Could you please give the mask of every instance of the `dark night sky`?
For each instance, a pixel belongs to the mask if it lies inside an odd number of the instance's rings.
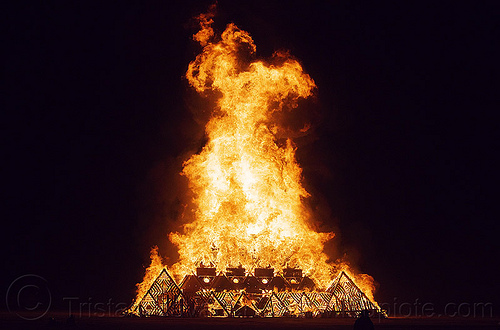
[[[484,2],[375,2],[368,4],[345,2],[284,2],[252,1],[243,6],[220,0],[217,27],[232,21],[253,35],[259,57],[269,57],[276,49],[289,49],[318,84],[317,98],[304,106],[315,116],[313,137],[300,139],[298,155],[308,186],[329,209],[325,214],[325,227],[339,229],[337,257],[346,252],[361,270],[374,276],[380,286],[376,299],[382,302],[404,301],[449,302],[494,302],[499,313],[498,220],[494,208],[498,187],[495,113],[498,109],[499,6]],[[165,255],[169,255],[166,236],[173,225],[164,219],[175,217],[175,174],[180,160],[201,145],[202,127],[189,109],[199,103],[182,77],[188,64],[200,50],[192,41],[190,18],[209,7],[209,1],[174,5],[167,1],[112,5],[94,1],[74,2],[2,3],[2,20],[5,24],[2,107],[3,211],[1,292],[18,276],[32,272],[47,279],[56,305],[63,309],[62,296],[79,296],[82,300],[131,302],[135,283],[141,280],[151,246],[158,244]]]

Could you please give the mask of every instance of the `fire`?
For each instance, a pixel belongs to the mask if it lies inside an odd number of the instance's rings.
[[[374,293],[376,289],[375,281],[373,277],[367,274],[362,274],[355,272],[350,268],[348,264],[342,263],[336,266],[339,272],[345,272],[353,281],[358,287],[376,307],[380,309],[380,307],[376,301],[374,297]]]
[[[185,234],[174,233],[170,235],[170,240],[178,246],[180,261],[171,268],[173,273],[183,275],[192,271],[194,265],[214,265],[220,270],[241,265],[248,270],[258,267],[270,267],[281,269],[288,266],[301,268],[321,286],[327,286],[332,277],[332,268],[322,250],[324,242],[334,236],[329,233],[316,233],[309,225],[310,215],[303,203],[308,194],[301,184],[301,169],[296,161],[294,143],[289,139],[280,145],[275,138],[281,127],[270,119],[273,113],[296,105],[298,99],[310,96],[315,86],[314,81],[305,73],[298,62],[282,54],[276,54],[282,64],[274,65],[259,61],[247,63],[238,55],[246,51],[251,56],[257,50],[249,33],[238,29],[233,23],[228,26],[217,43],[204,38],[213,34],[209,25],[202,24],[202,30],[194,36],[204,47],[202,52],[189,66],[186,76],[191,86],[201,93],[208,91],[219,92],[221,96],[206,127],[208,142],[200,153],[192,156],[184,165],[183,174],[189,179],[190,187],[195,194],[196,220],[185,227]]]
[[[200,153],[192,155],[183,165],[182,175],[186,176],[194,196],[193,202],[195,218],[178,233],[171,233],[169,238],[178,247],[179,261],[170,267],[169,271],[178,281],[198,267],[211,266],[222,272],[231,267],[243,267],[249,272],[256,268],[272,267],[277,271],[287,267],[299,268],[314,281],[318,289],[326,289],[339,271],[339,266],[328,261],[328,257],[323,251],[324,243],[333,237],[333,233],[316,232],[312,227],[312,215],[303,202],[309,195],[302,185],[302,171],[296,160],[294,142],[290,139],[281,139],[284,130],[274,118],[273,114],[297,108],[298,100],[310,97],[316,87],[312,78],[304,72],[299,62],[285,53],[276,52],[271,63],[260,60],[249,61],[257,50],[251,35],[230,23],[220,37],[215,36],[212,26],[212,14],[203,14],[198,17],[201,30],[193,37],[204,49],[189,65],[186,75],[189,84],[198,92],[204,95],[210,94],[218,96],[217,103],[206,126],[207,142]],[[137,300],[141,298],[163,266],[155,249],[152,253],[152,263],[143,282],[139,287]],[[350,274],[373,302],[371,280]]]
[[[151,251],[150,255],[151,261],[150,266],[146,269],[146,273],[142,282],[137,285],[137,295],[134,301],[133,306],[138,305],[140,301],[156,278],[161,271],[164,267],[162,260],[158,253],[158,247],[155,246]]]

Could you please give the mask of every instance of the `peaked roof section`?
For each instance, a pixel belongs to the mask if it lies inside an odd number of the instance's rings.
[[[330,310],[340,311],[352,311],[373,310],[377,309],[376,307],[343,270],[341,273],[328,289],[327,292],[334,294],[328,306]]]
[[[154,315],[163,316],[174,315],[181,314],[184,307],[185,301],[183,298],[181,291],[166,269],[164,267],[141,301],[138,306],[139,314]]]
[[[159,275],[153,283],[150,288],[149,291],[154,293],[158,293],[173,292],[180,293],[181,291],[175,282],[169,274],[165,268],[163,268]]]

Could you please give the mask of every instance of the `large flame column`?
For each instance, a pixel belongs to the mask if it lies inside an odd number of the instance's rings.
[[[189,180],[190,189],[194,192],[195,219],[184,228],[184,233],[172,233],[169,238],[178,248],[180,259],[171,269],[174,274],[181,277],[191,272],[197,264],[214,265],[220,270],[241,265],[247,269],[270,266],[278,270],[287,266],[299,267],[321,287],[326,287],[332,279],[332,268],[323,252],[323,245],[333,234],[315,232],[309,225],[311,216],[302,202],[309,195],[301,183],[301,169],[296,161],[293,142],[289,139],[279,144],[275,135],[281,130],[278,123],[271,121],[274,112],[295,108],[298,99],[310,96],[316,84],[302,69],[299,63],[285,54],[276,54],[272,65],[259,60],[251,62],[243,58],[252,58],[256,48],[250,34],[230,24],[216,42],[210,24],[210,17],[201,16],[201,30],[195,37],[203,47],[202,51],[189,66],[186,76],[191,86],[200,93],[215,92],[211,95],[221,95],[206,127],[208,141],[202,151],[186,161],[182,172]]]

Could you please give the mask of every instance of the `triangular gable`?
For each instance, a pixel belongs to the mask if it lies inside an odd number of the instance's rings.
[[[341,273],[327,291],[333,294],[332,300],[330,302],[333,311],[352,311],[373,310],[377,308],[374,305],[349,277],[345,272],[341,272]]]
[[[144,315],[151,316],[149,315],[162,316],[163,312],[158,305],[156,301],[151,295],[150,293],[146,293],[146,294],[143,298],[138,306],[137,305],[139,315],[143,316]]]
[[[187,307],[181,291],[175,282],[165,269],[163,269],[153,283],[139,304],[139,312],[148,315],[168,316],[169,315],[180,315],[185,307]]]
[[[181,291],[175,282],[172,278],[168,273],[165,268],[160,272],[160,273],[156,280],[153,283],[148,291],[152,293],[154,297],[156,292],[158,294],[160,293],[171,292],[180,293]]]

